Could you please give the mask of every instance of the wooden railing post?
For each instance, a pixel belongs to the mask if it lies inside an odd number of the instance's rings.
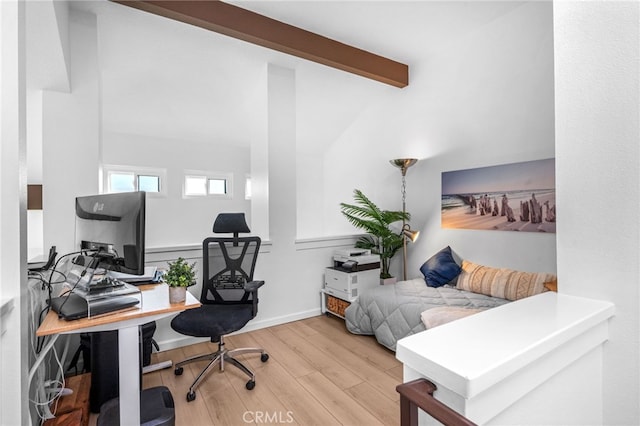
[[[477,426],[476,424],[434,398],[433,394],[437,388],[435,384],[427,380],[422,378],[398,385],[396,389],[400,394],[401,426],[418,426],[418,407],[435,419],[448,426]]]

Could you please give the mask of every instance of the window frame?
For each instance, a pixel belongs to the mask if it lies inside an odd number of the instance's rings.
[[[206,171],[198,170],[184,170],[182,182],[182,197],[185,199],[197,199],[208,198],[233,200],[233,173],[227,172]],[[189,194],[186,192],[187,180],[189,178],[201,178],[205,179],[205,194]],[[226,192],[225,194],[214,194],[209,192],[209,180],[225,180]]]
[[[250,201],[252,197],[252,192],[253,192],[251,175],[247,174],[246,176],[245,174],[245,181],[244,196],[245,200]]]
[[[103,193],[114,193],[112,190],[110,176],[113,174],[133,174],[135,181],[135,191],[139,191],[139,176],[149,176],[158,177],[159,181],[159,192],[152,192],[146,191],[147,196],[160,198],[167,197],[167,169],[136,166],[112,165],[102,165],[103,184],[102,185]]]

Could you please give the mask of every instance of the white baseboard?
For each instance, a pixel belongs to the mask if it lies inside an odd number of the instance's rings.
[[[251,321],[241,330],[232,334],[239,334],[287,323],[321,315],[321,308],[309,310],[283,316]],[[163,341],[156,340],[162,352],[163,351],[174,349],[194,344],[210,341],[208,338],[200,338],[188,336],[181,336],[174,339],[161,340]]]

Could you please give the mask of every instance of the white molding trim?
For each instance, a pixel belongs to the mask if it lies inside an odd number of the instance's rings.
[[[199,244],[189,244],[174,246],[166,246],[150,247],[146,247],[145,253],[148,254],[158,253],[173,252],[179,251],[200,250],[203,245]]]
[[[356,242],[363,234],[353,234],[355,235],[332,236],[312,238],[298,239],[295,240],[296,251],[306,250],[310,250],[322,248],[349,247],[353,247]]]
[[[183,251],[200,251],[202,248],[202,243],[194,243],[190,244],[186,244],[173,246],[166,246],[146,247],[145,254],[170,253],[178,252]],[[262,240],[261,245],[261,250],[263,246],[268,247],[272,247],[272,242],[268,240]]]

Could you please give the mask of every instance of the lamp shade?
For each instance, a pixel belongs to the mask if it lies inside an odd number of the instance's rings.
[[[403,177],[406,173],[406,170],[417,162],[418,160],[414,158],[399,158],[401,159],[396,159],[390,160],[390,163],[395,166],[401,169],[401,170]]]
[[[411,242],[413,242],[417,241],[418,237],[419,237],[420,231],[408,229],[404,229],[403,231],[403,235],[408,238]]]

